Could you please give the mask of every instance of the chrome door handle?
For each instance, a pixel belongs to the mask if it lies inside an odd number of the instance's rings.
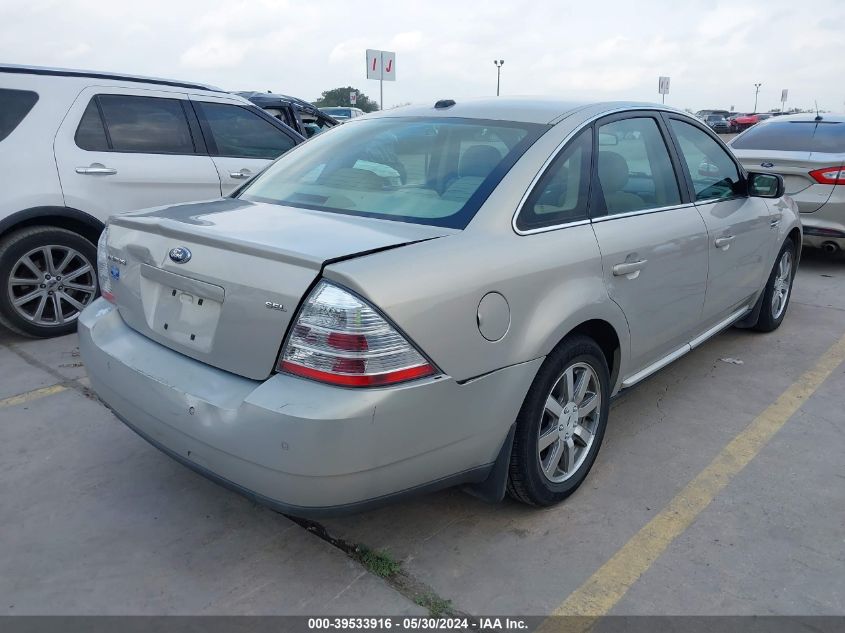
[[[251,178],[253,174],[250,170],[246,169],[241,169],[240,171],[230,172],[229,176],[234,179],[244,179]]]
[[[109,168],[97,163],[95,163],[87,167],[78,167],[75,169],[76,173],[86,175],[113,175],[117,174],[117,170],[113,168]]]
[[[622,276],[631,275],[637,273],[644,268],[648,260],[643,259],[637,261],[620,263],[613,266],[612,271],[614,276]]]
[[[721,249],[726,250],[735,239],[735,236],[731,235],[722,237],[716,239],[714,243],[716,247]]]
[[[780,219],[779,218],[777,219],[772,219],[770,222],[770,227],[772,228],[776,228],[778,227],[780,223]]]

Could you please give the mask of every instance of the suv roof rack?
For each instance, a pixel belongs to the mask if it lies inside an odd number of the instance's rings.
[[[196,83],[126,74],[97,71],[80,70],[7,64],[0,64],[0,72],[24,74],[30,74],[52,76],[83,77],[155,84],[217,92],[224,92],[223,90],[212,86]]]

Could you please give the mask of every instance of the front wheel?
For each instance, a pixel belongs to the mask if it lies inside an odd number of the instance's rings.
[[[61,228],[39,226],[22,229],[7,236],[0,244],[0,323],[20,334],[33,337],[52,337],[75,331],[77,318],[82,310],[97,297],[98,290],[96,268],[96,247],[86,239],[75,233]]]
[[[590,338],[581,335],[568,338],[549,355],[536,376],[519,413],[509,469],[508,490],[511,496],[527,504],[545,506],[560,502],[574,492],[585,479],[598,453],[606,427],[609,409],[609,373],[606,360],[600,347]]]
[[[790,298],[796,267],[796,247],[791,239],[787,239],[782,247],[772,271],[767,281],[762,300],[762,305],[757,323],[753,326],[755,330],[763,332],[770,332],[778,328],[784,319]]]

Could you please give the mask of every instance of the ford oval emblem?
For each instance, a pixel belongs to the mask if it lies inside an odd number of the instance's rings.
[[[175,247],[169,251],[169,258],[174,262],[178,264],[182,264],[186,263],[191,260],[192,255],[191,251],[185,247]]]
[[[774,167],[774,164],[770,162],[763,162],[762,164],[761,162],[761,167],[767,168],[771,168]]]

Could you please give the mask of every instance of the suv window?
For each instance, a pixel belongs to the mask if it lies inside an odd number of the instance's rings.
[[[203,112],[217,149],[217,155],[230,157],[274,159],[293,147],[296,143],[292,138],[257,114],[244,107],[233,105],[203,102],[199,104]]]
[[[737,149],[762,150],[773,150],[830,153],[845,153],[845,123],[819,121],[775,121],[762,126],[754,126],[733,142],[732,146]]]
[[[124,152],[192,154],[196,151],[181,100],[177,99],[139,96],[104,94],[96,97],[105,121],[110,150]]]
[[[109,147],[104,127],[96,101],[96,98],[92,98],[83,114],[75,134],[75,142],[79,148],[90,151],[108,151]]]
[[[655,119],[651,117],[639,117],[614,121],[599,127],[598,175],[601,186],[607,213],[612,214],[676,205],[681,202],[680,190],[665,142]]]
[[[587,219],[587,212],[591,167],[592,143],[592,129],[585,129],[560,152],[532,190],[516,221],[517,229],[528,230]]]
[[[670,125],[678,140],[682,157],[688,169],[694,189],[695,201],[728,198],[743,194],[742,180],[737,166],[722,146],[706,133],[691,124],[671,118]]]
[[[38,100],[38,96],[36,92],[10,89],[0,89],[0,141],[4,140],[17,127],[30,111]]]

